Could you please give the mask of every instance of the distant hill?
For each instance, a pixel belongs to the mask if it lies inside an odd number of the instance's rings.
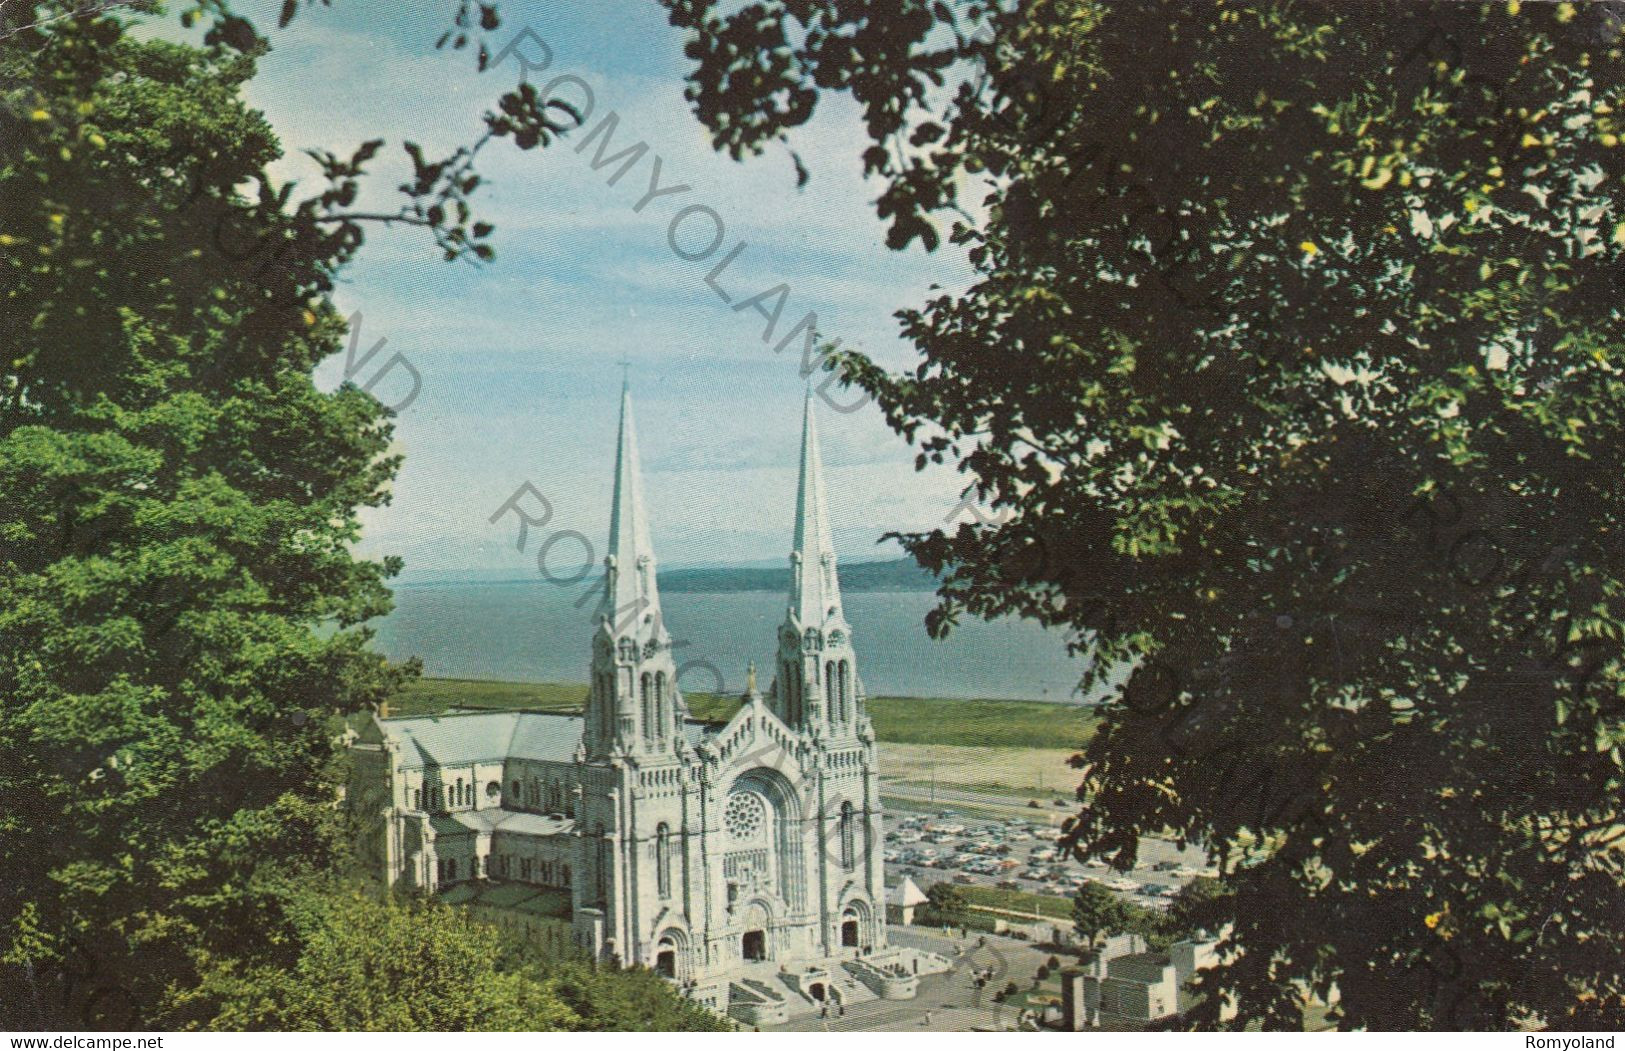
[[[790,582],[788,566],[776,568],[713,567],[671,570],[659,573],[659,588],[669,592],[706,592],[787,591]],[[898,560],[845,564],[837,567],[842,592],[913,591],[935,591],[937,580],[908,557]]]
[[[699,567],[663,570],[658,575],[659,588],[674,593],[788,591],[789,571],[787,564],[769,567],[751,566]],[[910,558],[896,560],[841,564],[838,569],[841,588],[847,592],[930,592],[936,589],[937,581]],[[538,576],[516,577],[511,569],[468,570],[453,577],[434,575],[415,576],[410,574],[396,583],[396,587],[441,587],[449,585],[541,585],[547,583]]]

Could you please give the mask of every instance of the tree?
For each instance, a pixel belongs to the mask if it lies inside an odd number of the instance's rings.
[[[680,996],[672,985],[650,971],[601,968],[575,960],[539,959],[529,948],[461,911],[429,899],[383,900],[334,883],[290,894],[291,939],[277,960],[248,965],[231,957],[213,962],[197,988],[172,990],[168,1017],[186,1028],[235,1031],[562,1031],[569,1030],[728,1031],[728,1021]]]
[[[1339,989],[1342,1027],[1496,1029],[1533,1017],[1552,1027],[1618,1026],[1625,1017],[1625,929],[1619,924],[1625,581],[1617,535],[1625,522],[1616,468],[1625,435],[1625,353],[1618,341],[1625,220],[1613,187],[1621,170],[1622,22],[1613,4],[1128,4],[1035,0],[1013,5],[762,3],[725,14],[709,0],[667,0],[673,21],[696,32],[689,97],[719,146],[747,155],[806,121],[822,91],[851,92],[866,116],[865,170],[886,182],[878,206],[895,246],[938,241],[937,219],[966,187],[984,186],[982,219],[961,214],[949,232],[978,270],[974,286],[899,314],[921,364],[896,376],[851,352],[831,355],[929,462],[957,462],[983,509],[948,528],[903,538],[919,563],[947,575],[928,627],[945,632],[963,615],[1021,614],[1063,629],[1096,660],[1088,683],[1134,668],[1079,762],[1086,806],[1069,841],[1126,866],[1148,831],[1206,844],[1235,893],[1225,962],[1205,977],[1204,1025],[1233,997],[1240,1025],[1297,1026],[1300,991]]]
[[[937,882],[926,891],[927,901],[924,911],[927,915],[927,922],[945,924],[957,924],[962,922],[970,904],[963,891],[951,883]]]
[[[578,1017],[571,1028],[587,1031],[631,1031],[654,1032],[691,1031],[731,1031],[731,1022],[679,995],[668,980],[645,968],[628,968],[577,961],[546,961],[541,969],[559,995]]]
[[[1135,924],[1136,916],[1130,906],[1102,884],[1088,881],[1080,886],[1074,898],[1072,914],[1076,930],[1086,941],[1088,948],[1094,949],[1103,938],[1131,930]]]
[[[0,11],[0,539],[0,982],[21,994],[0,997],[0,1026],[158,1028],[167,989],[190,987],[215,960],[266,957],[296,932],[283,899],[289,879],[331,868],[337,720],[384,699],[412,669],[387,666],[358,625],[389,610],[386,582],[401,563],[352,558],[359,509],[384,504],[395,467],[388,410],[352,384],[324,393],[311,382],[316,365],[342,348],[345,325],[326,296],[373,221],[421,227],[448,258],[491,259],[488,225],[472,221],[466,202],[479,183],[470,166],[481,143],[510,136],[523,147],[548,140],[555,113],[521,90],[485,120],[481,139],[443,161],[408,146],[418,169],[399,212],[370,216],[350,211],[364,167],[382,144],[365,142],[346,158],[321,154],[327,182],[308,200],[266,174],[281,151],[271,127],[240,96],[265,41],[221,0],[206,0],[182,17],[211,23],[202,47],[134,37],[125,20],[156,6],[21,2]]]
[[[576,1028],[580,1019],[537,965],[520,963],[497,929],[470,919],[462,911],[427,900],[398,903],[373,899],[337,886],[320,893],[296,894],[291,910],[291,958],[247,966],[228,958],[205,970],[199,988],[178,990],[171,1018],[198,1017],[194,1027],[230,1031],[558,1031]]]
[[[1197,877],[1182,887],[1172,899],[1168,910],[1160,919],[1159,928],[1164,938],[1170,942],[1207,935],[1217,936],[1233,912],[1234,905],[1231,893],[1220,880],[1209,877]]]

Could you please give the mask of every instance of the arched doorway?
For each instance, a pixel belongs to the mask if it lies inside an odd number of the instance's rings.
[[[740,946],[742,959],[748,962],[762,961],[769,959],[769,944],[768,933],[771,928],[771,913],[762,901],[751,901],[740,914],[742,931]]]
[[[665,978],[674,979],[681,977],[683,969],[682,964],[688,944],[686,933],[676,928],[668,928],[661,932],[655,946],[654,959],[654,970]]]
[[[867,902],[861,899],[856,899],[848,902],[842,910],[838,932],[840,948],[866,950],[872,947],[871,922],[872,916]]]
[[[808,988],[808,993],[811,998],[818,1001],[824,1001],[826,997],[826,992],[824,984],[820,982],[812,982]]]

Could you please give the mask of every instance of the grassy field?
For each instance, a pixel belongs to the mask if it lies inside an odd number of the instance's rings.
[[[979,885],[956,887],[970,905],[1028,914],[1035,914],[1053,919],[1070,920],[1072,915],[1072,900],[1067,898]]]
[[[1038,798],[1044,806],[1056,795],[1070,796],[1079,776],[1066,762],[1076,751],[1051,747],[977,747],[892,742],[881,737],[887,746],[883,774],[887,781],[921,788],[933,784],[939,789],[952,788],[1003,795]]]
[[[879,740],[892,743],[972,747],[984,749],[1065,749],[1067,755],[1086,741],[1098,721],[1092,712],[1077,706],[1028,701],[954,700],[879,697],[869,699],[869,710]],[[391,704],[392,715],[430,714],[456,708],[574,711],[581,709],[588,689],[583,684],[531,684],[477,680],[424,678],[411,684]],[[685,693],[693,717],[711,720],[726,720],[738,709],[739,698]],[[1010,784],[1019,789],[1028,785]]]

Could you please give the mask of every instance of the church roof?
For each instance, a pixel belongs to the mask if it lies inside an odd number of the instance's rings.
[[[574,820],[565,817],[530,813],[499,808],[486,808],[432,816],[430,820],[438,836],[482,832],[499,832],[538,836],[567,835],[574,830]]]
[[[378,720],[383,732],[400,746],[402,767],[414,769],[466,765],[478,762],[498,762],[512,758],[559,762],[571,762],[581,737],[583,722],[581,716],[509,711],[505,712],[475,712],[394,718]]]
[[[518,714],[518,720],[509,744],[508,756],[512,758],[565,762],[571,761],[581,738],[584,722],[583,717],[523,712]]]
[[[683,731],[686,740],[690,747],[694,747],[716,735],[723,727],[703,721],[691,720],[684,724]]]

